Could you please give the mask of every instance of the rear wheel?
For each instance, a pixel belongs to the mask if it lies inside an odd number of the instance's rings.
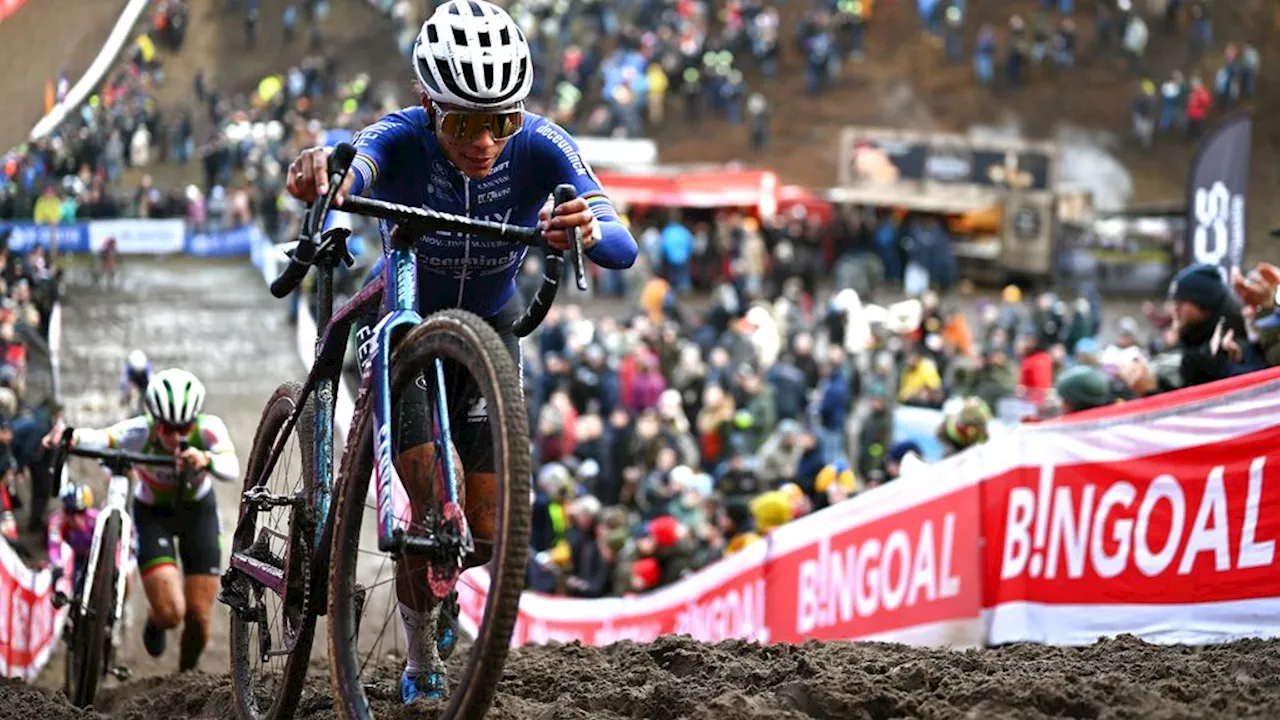
[[[117,583],[121,581],[116,565],[121,529],[121,519],[113,514],[105,523],[91,586],[84,589],[89,600],[78,620],[74,640],[74,658],[69,662],[74,678],[69,684],[74,690],[73,703],[82,708],[90,706],[93,702],[106,669],[105,664],[111,627],[114,622],[116,591]]]
[[[252,503],[243,496],[231,550],[284,573],[285,589],[284,597],[241,574],[228,577],[229,591],[245,603],[248,612],[231,612],[231,653],[232,677],[237,713],[245,720],[286,720],[295,714],[304,683],[314,636],[317,608],[308,602],[315,523],[313,508],[315,476],[314,453],[314,404],[306,403],[270,477],[260,477],[287,419],[298,404],[301,387],[294,382],[279,386],[266,406],[257,429],[245,474],[245,493],[254,490],[281,498],[297,499],[297,506]]]
[[[499,335],[479,317],[459,310],[433,314],[404,337],[392,355],[389,372],[391,397],[396,399],[413,382],[434,383],[437,358],[473,379],[487,410],[495,470],[493,538],[476,538],[478,556],[487,550],[488,593],[476,624],[463,623],[475,638],[468,645],[461,642],[449,660],[450,694],[439,710],[445,718],[481,718],[488,711],[503,671],[525,578],[530,522],[528,423],[518,371]],[[367,720],[378,710],[385,716],[401,703],[397,684],[404,655],[387,647],[402,637],[395,586],[395,561],[377,548],[376,511],[368,495],[373,453],[371,412],[359,412],[353,431],[360,441],[344,460],[334,529],[329,598],[329,652],[331,683],[338,695],[334,704],[340,718]],[[426,528],[410,527],[410,535],[428,535]],[[459,584],[472,582],[464,575]]]

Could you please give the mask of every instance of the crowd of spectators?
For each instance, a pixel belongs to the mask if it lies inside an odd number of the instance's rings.
[[[1240,103],[1250,101],[1256,96],[1258,77],[1261,70],[1261,54],[1254,45],[1229,43],[1224,51],[1221,65],[1213,76],[1212,86],[1206,85],[1200,74],[1192,74],[1189,78],[1180,70],[1174,70],[1166,81],[1158,85],[1150,78],[1141,81],[1134,100],[1133,113],[1133,137],[1145,147],[1149,147],[1158,135],[1181,135],[1191,141],[1198,141],[1204,133],[1207,116],[1215,108],[1228,112]]]
[[[526,374],[537,471],[531,587],[544,592],[593,597],[641,592],[668,584],[751,543],[785,523],[898,478],[907,459],[928,460],[933,445],[945,456],[983,442],[1002,428],[1144,397],[1256,370],[1280,362],[1280,321],[1274,313],[1280,271],[1269,265],[1225,279],[1214,266],[1190,266],[1177,274],[1168,298],[1150,301],[1132,316],[1112,317],[1095,290],[1086,286],[1074,297],[1045,292],[1028,298],[1012,284],[994,301],[953,294],[944,302],[932,289],[886,307],[870,304],[902,296],[902,283],[873,271],[817,283],[823,268],[881,265],[874,242],[858,239],[857,224],[846,222],[822,229],[795,218],[761,224],[751,218],[726,218],[725,253],[665,251],[665,242],[707,234],[708,224],[674,231],[680,217],[635,222],[640,237],[658,235],[657,248],[644,249],[621,290],[635,300],[635,313],[588,319],[577,305],[552,311],[536,347],[529,343]],[[896,421],[904,406],[932,410],[937,422],[923,434]],[[711,288],[709,305],[697,304],[687,288]],[[694,242],[717,246],[715,232]],[[534,265],[525,280],[532,286],[540,272]]]
[[[1006,287],[999,300],[949,306],[924,288],[951,289],[959,283],[946,229],[927,217],[867,212],[841,218],[828,229],[803,216],[762,223],[743,216],[631,218],[642,250],[636,269],[597,276],[599,291],[635,301],[635,315],[588,321],[577,306],[554,311],[528,367],[530,409],[538,467],[531,588],[582,598],[653,590],[739,549],[784,523],[898,477],[907,458],[924,456],[927,441],[949,454],[986,440],[999,424],[1076,412],[1258,368],[1266,348],[1250,344],[1244,325],[1213,338],[1218,317],[1234,317],[1217,271],[1194,267],[1181,274],[1169,301],[1151,304],[1139,317],[1114,318],[1104,336],[1104,304],[1091,289],[1071,298],[1045,293],[1025,301],[1018,287]],[[844,62],[862,58],[867,7],[858,2],[814,10],[798,35],[809,92],[822,92]],[[622,49],[614,55],[632,68],[619,94],[637,107],[620,106],[604,93],[607,112],[580,113],[581,89],[558,78],[565,124],[594,119],[587,131],[642,127],[663,104],[642,104],[649,92],[633,92],[657,56]],[[1072,67],[1078,47],[1069,32],[1055,46],[1046,35],[1025,48],[1026,62]],[[927,437],[898,434],[894,411],[903,405],[938,410],[938,422]],[[686,95],[685,77],[700,78],[703,68],[687,68],[670,88],[685,100],[686,121],[695,119],[720,93]],[[946,3],[938,25],[940,40],[954,53],[952,30],[964,6]],[[918,301],[878,314],[863,304],[904,290]],[[590,77],[598,67],[587,52],[567,65]],[[1098,53],[1122,49],[1109,28],[1100,34]],[[703,309],[687,302],[695,289],[711,293],[711,305]],[[746,60],[765,63],[777,55],[756,54],[749,33]],[[1270,281],[1264,270],[1237,288]],[[530,262],[526,282],[536,285],[539,269]],[[1240,97],[1248,96],[1246,74],[1237,77]],[[1071,2],[1056,9],[1070,17]]]
[[[34,219],[42,223],[71,222],[76,220],[128,216],[147,217],[148,209],[165,205],[161,191],[152,189],[129,196],[117,184],[125,168],[144,168],[152,163],[171,159],[182,163],[191,154],[192,124],[190,116],[181,110],[159,108],[153,90],[165,80],[162,55],[182,50],[188,32],[189,12],[185,0],[165,0],[157,4],[150,25],[140,32],[128,47],[121,65],[108,75],[102,86],[48,135],[10,150],[0,160],[0,220]]]
[[[1212,109],[1226,110],[1255,96],[1263,58],[1257,47],[1246,43],[1227,43],[1219,65],[1208,55],[1214,46],[1213,0],[1159,0],[1135,3],[1131,0],[1100,0],[1092,5],[1090,17],[1077,10],[1074,0],[1044,0],[1039,12],[1029,19],[1020,14],[1011,14],[1003,36],[994,24],[983,24],[972,39],[971,56],[976,80],[983,85],[1017,89],[1041,74],[1050,82],[1056,75],[1072,71],[1082,56],[1093,62],[1110,62],[1120,57],[1128,74],[1140,77],[1133,101],[1132,135],[1142,146],[1150,146],[1157,134],[1180,134],[1192,142],[1200,138]],[[963,63],[966,53],[966,0],[926,0],[920,4],[925,29],[944,49],[946,61],[951,64]],[[1181,65],[1171,70],[1162,82],[1147,55],[1153,28],[1169,37],[1184,40]],[[1081,37],[1081,26],[1093,28],[1087,40]]]
[[[325,46],[323,29],[330,15],[330,0],[300,0],[283,5],[280,43],[308,41],[302,61],[263,78],[256,88],[217,88],[201,74],[191,79],[193,103],[187,107],[156,108],[151,89],[159,82],[187,82],[188,78],[165,78],[160,54],[180,51],[189,16],[184,0],[167,0],[158,6],[153,27],[140,36],[124,67],[80,114],[51,137],[10,154],[3,169],[10,181],[0,188],[0,219],[25,217],[46,182],[60,179],[64,219],[115,216],[217,218],[219,209],[243,192],[254,215],[269,213],[272,227],[284,227],[292,208],[281,192],[280,170],[300,144],[355,131],[384,111],[414,102],[402,77],[374,79],[355,68],[344,70]],[[873,0],[816,0],[789,37],[784,37],[778,6],[758,0],[735,0],[716,6],[701,0],[641,0],[619,4],[590,0],[539,0],[517,3],[498,1],[509,8],[530,39],[537,71],[529,108],[547,114],[576,134],[630,137],[649,135],[669,122],[696,123],[709,113],[747,126],[755,150],[768,148],[771,107],[764,94],[748,85],[743,72],[756,70],[764,83],[780,75],[784,59],[809,93],[823,93],[848,65],[865,59],[867,34],[875,16]],[[1200,82],[1198,70],[1213,40],[1212,2],[1204,0],[1131,4],[1128,0],[1105,0],[1091,5],[1089,18],[1074,2],[1049,0],[1031,21],[1013,14],[1003,38],[989,25],[971,36],[965,0],[918,2],[926,33],[944,47],[948,61],[959,62],[970,51],[979,82],[993,83],[1000,65],[1009,86],[1024,83],[1037,68],[1071,69],[1085,42],[1076,39],[1077,24],[1094,27],[1086,48],[1092,57],[1126,57],[1141,74],[1149,23],[1187,37],[1189,64],[1160,85],[1143,79],[1134,102],[1134,133],[1145,144],[1158,131],[1199,136],[1209,110],[1253,97],[1261,56],[1251,45],[1230,45],[1212,83]],[[138,188],[112,193],[112,183],[124,168],[167,162],[199,162],[201,182],[188,187],[154,187],[144,180]],[[391,19],[397,48],[406,55],[432,3],[409,0],[367,0]],[[225,11],[243,13],[248,51],[260,29],[258,0],[227,0]]]
[[[40,395],[29,389],[29,372],[40,372],[39,364],[48,362],[47,344],[50,314],[57,299],[60,271],[39,246],[23,254],[8,248],[9,233],[0,233],[0,533],[8,542],[17,543],[21,529],[14,511],[21,511],[24,496],[31,503],[29,532],[43,531],[40,520],[51,491],[49,469],[41,460],[45,454],[40,441],[60,411],[49,384],[40,384]],[[30,492],[20,492],[21,487],[31,487]]]

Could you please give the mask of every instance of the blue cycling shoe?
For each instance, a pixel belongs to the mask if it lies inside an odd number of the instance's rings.
[[[401,688],[403,704],[408,705],[418,699],[437,700],[444,699],[447,692],[447,678],[444,673],[430,672],[411,678],[406,670],[402,675]]]

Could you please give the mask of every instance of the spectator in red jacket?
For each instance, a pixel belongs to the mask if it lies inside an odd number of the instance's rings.
[[[1025,342],[1021,364],[1019,385],[1026,399],[1038,405],[1044,402],[1047,391],[1053,387],[1054,371],[1054,362],[1049,350],[1052,342],[1051,338],[1042,335],[1038,337],[1024,336]]]
[[[1199,77],[1193,77],[1191,81],[1191,89],[1188,99],[1187,109],[1188,135],[1193,140],[1198,139],[1203,133],[1204,122],[1212,104],[1212,96]]]

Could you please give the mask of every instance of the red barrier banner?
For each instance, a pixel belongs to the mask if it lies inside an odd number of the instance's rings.
[[[989,469],[982,486],[985,551],[984,606],[992,609],[989,642],[1032,641],[1060,644],[1087,644],[1101,636],[1131,632],[1149,641],[1200,644],[1249,637],[1280,635],[1280,568],[1275,547],[1280,532],[1280,382],[1274,372],[1258,374],[1249,385],[1236,380],[1163,397],[1119,413],[1084,416],[1070,423],[1025,427],[1003,441],[999,450],[986,452]]]
[[[598,645],[625,638],[644,642],[664,633],[684,633],[706,642],[738,637],[765,642],[850,639],[886,640],[925,645],[975,646],[1024,641],[1081,645],[1126,632],[1157,643],[1217,643],[1241,637],[1280,636],[1280,569],[1275,544],[1280,535],[1280,431],[1280,369],[1045,423],[1020,426],[972,451],[912,470],[907,477],[782,527],[743,552],[658,591],[641,596],[583,600],[524,593],[515,644],[572,641]],[[474,627],[486,598],[486,576],[473,570],[461,586],[464,622]]]
[[[46,664],[58,640],[69,609],[54,610],[52,596],[55,589],[51,570],[47,568],[37,571],[27,567],[7,543],[0,540],[0,677],[13,677],[31,681]],[[67,593],[71,594],[71,555],[69,546],[63,545],[63,556],[68,559],[64,574],[57,586]]]
[[[686,634],[705,642],[742,638],[764,642],[799,642],[805,639],[880,639],[926,645],[981,646],[983,639],[979,623],[981,607],[980,566],[978,555],[979,495],[976,475],[961,479],[976,468],[959,457],[952,463],[957,481],[949,486],[926,478],[906,478],[789,524],[733,556],[669,586],[644,595],[585,600],[526,593],[522,596],[514,645],[555,641],[602,645],[624,638],[644,642],[666,633]],[[474,628],[487,598],[487,575],[475,569],[465,575],[459,591],[464,625]]]

